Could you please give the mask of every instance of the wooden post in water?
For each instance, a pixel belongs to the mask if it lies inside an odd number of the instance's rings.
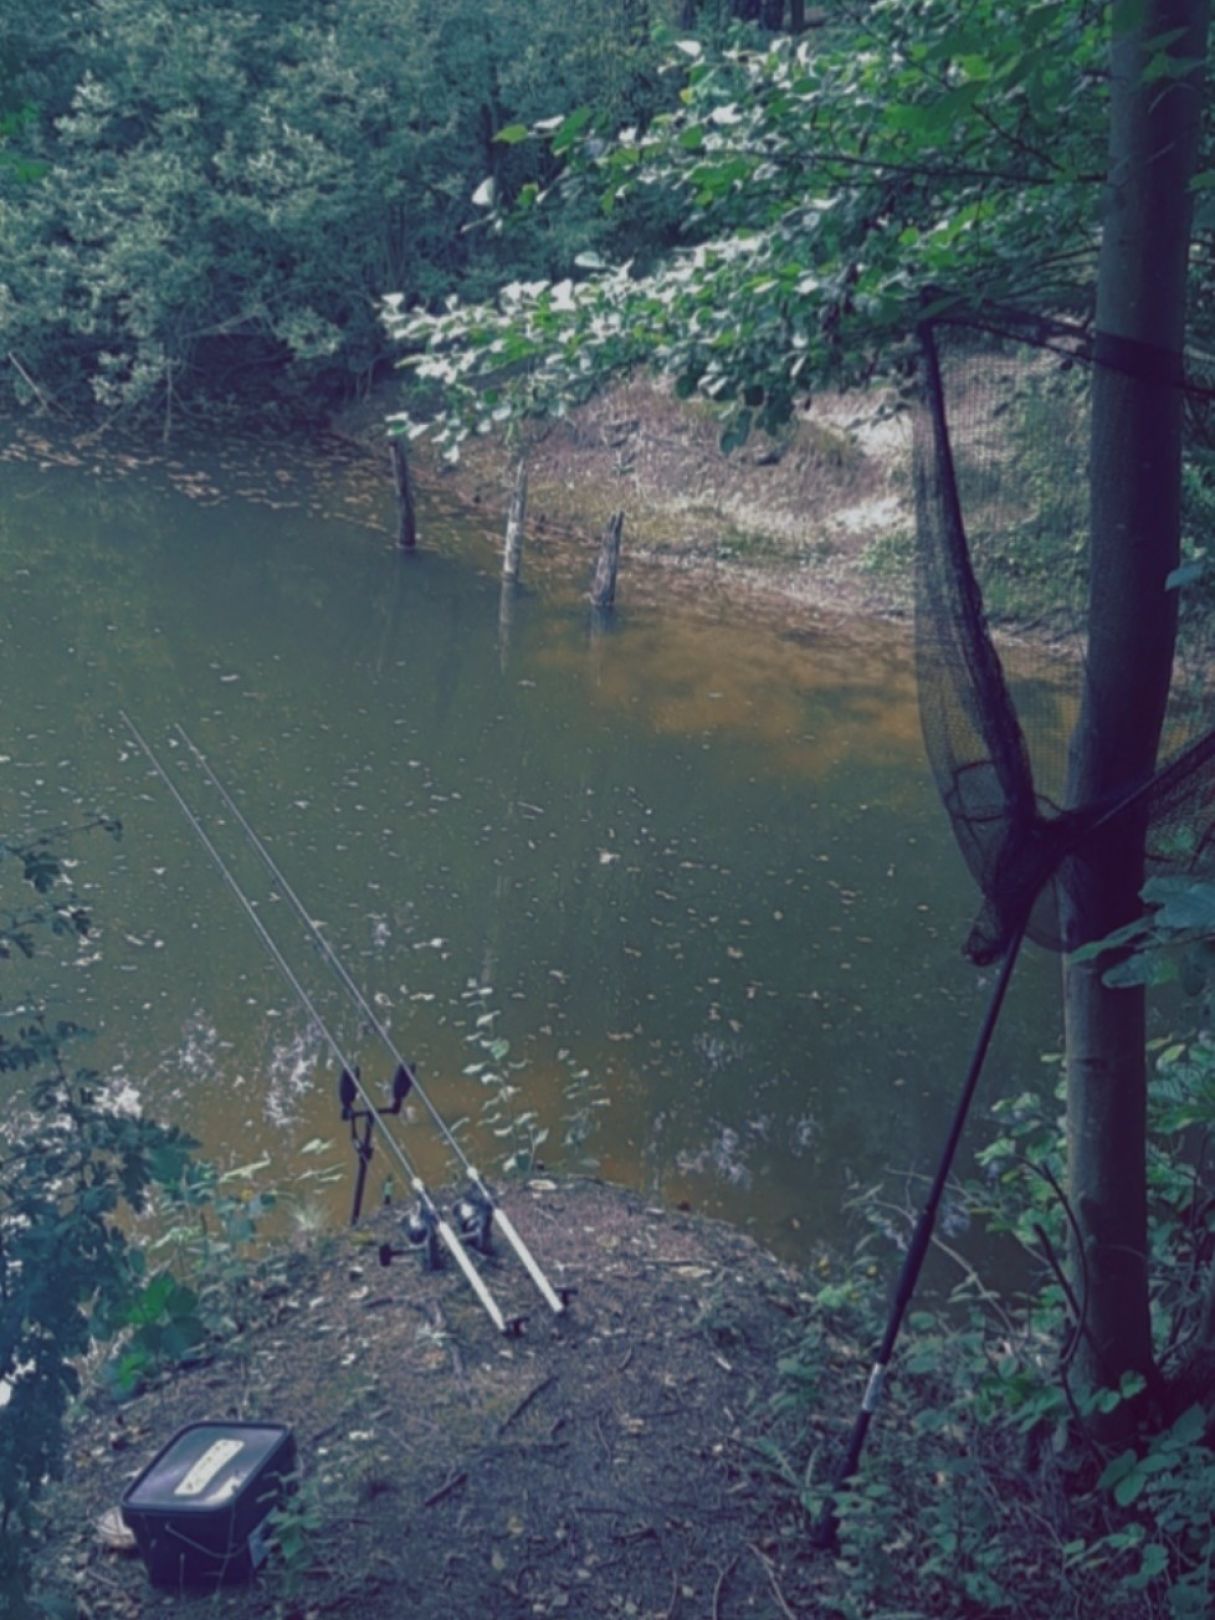
[[[624,514],[622,510],[612,514],[605,529],[591,587],[590,598],[593,607],[600,610],[612,609],[614,603],[621,548]]]
[[[510,505],[506,530],[503,555],[503,582],[515,582],[519,578],[526,517],[527,493],[527,471],[525,462],[521,457],[517,469],[514,489]]]
[[[390,440],[390,454],[399,510],[398,544],[401,550],[413,551],[417,544],[416,509],[412,478],[402,439],[394,435]]]
[[[500,588],[498,627],[498,639],[500,670],[504,675],[508,666],[515,614],[516,590],[515,583],[504,575]]]

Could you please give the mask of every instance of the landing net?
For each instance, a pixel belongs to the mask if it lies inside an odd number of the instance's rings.
[[[1084,887],[1087,832],[1129,794],[1145,826],[1145,875],[1215,876],[1215,362],[1188,355],[1182,391],[1185,449],[1182,513],[1183,566],[1171,583],[1179,609],[1177,649],[1157,769],[1149,784],[1129,780],[1101,804],[1068,803],[1068,747],[1080,709],[1087,654],[1090,480],[1108,471],[1090,466],[1089,423],[1095,360],[1089,336],[1062,324],[1003,316],[989,324],[935,324],[922,330],[922,387],[914,409],[913,457],[916,515],[916,659],[921,721],[927,753],[960,849],[985,898],[965,949],[976,963],[1000,958],[1028,910],[1028,937],[1053,951],[1078,947],[1075,899]]]

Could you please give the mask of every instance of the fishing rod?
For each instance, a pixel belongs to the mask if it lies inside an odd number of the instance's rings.
[[[291,902],[325,959],[398,1065],[397,1076],[404,1075],[469,1179],[473,1195],[462,1202],[467,1206],[462,1220],[483,1220],[486,1229],[480,1246],[484,1248],[490,1222],[496,1223],[552,1312],[562,1314],[568,1306],[571,1290],[555,1290],[515,1227],[472,1162],[402,1054],[390,1034],[309,913],[247,818],[241,811],[200,750],[178,722],[173,727],[194,756],[286,898]]]
[[[464,1246],[444,1217],[406,1151],[386,1127],[381,1112],[359,1079],[357,1068],[349,1061],[254,908],[232,874],[197,817],[129,715],[120,708],[120,717],[166,787],[207,853],[238,900],[286,982],[291,987],[330,1048],[341,1069],[343,1093],[351,1102],[360,1096],[366,1116],[376,1125],[404,1170],[417,1199],[436,1254],[439,1240],[450,1252],[481,1305],[499,1332],[512,1337],[520,1332],[522,1318],[506,1318],[465,1251]]]

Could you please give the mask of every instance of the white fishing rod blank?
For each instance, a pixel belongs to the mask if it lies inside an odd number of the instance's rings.
[[[126,711],[119,709],[120,716],[244,910],[286,982],[291,987],[330,1048],[343,1073],[349,1076],[368,1114],[406,1173],[409,1185],[426,1210],[444,1246],[450,1252],[478,1300],[498,1331],[508,1336],[517,1332],[520,1318],[507,1319],[468,1256],[464,1246],[446,1220],[405,1150],[387,1127],[380,1112],[307,993],[182,794]]]
[[[355,982],[258,835],[204,755],[179,722],[173,727],[194,755],[212,786],[216,789],[284,895],[296,911],[329,964],[391,1056],[412,1081],[412,1087],[475,1189],[492,1213],[492,1217],[552,1312],[562,1314],[567,1308],[567,1298],[554,1289],[537,1260],[473,1164],[369,1002]]]

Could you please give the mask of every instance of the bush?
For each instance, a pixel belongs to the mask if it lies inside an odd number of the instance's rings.
[[[66,1064],[66,1048],[84,1032],[70,1021],[18,1010],[0,1037],[0,1073],[25,1077],[27,1095],[7,1111],[0,1149],[0,1483],[0,1609],[14,1620],[34,1612],[28,1592],[31,1546],[37,1531],[39,1497],[63,1466],[68,1408],[80,1385],[76,1362],[107,1334],[140,1293],[144,1259],[114,1220],[118,1210],[141,1211],[152,1184],[178,1180],[192,1144],[182,1134],[112,1106],[96,1073]],[[91,923],[67,883],[52,837],[22,845],[0,845],[0,877],[9,878],[18,897],[0,906],[0,958],[19,960],[33,955],[40,930],[81,940]]]
[[[503,0],[343,0],[267,6],[247,0],[113,0],[101,7],[50,6],[14,30],[3,54],[14,102],[30,109],[19,132],[24,162],[0,165],[0,352],[17,356],[4,378],[21,398],[38,389],[107,408],[155,405],[168,420],[195,396],[239,402],[248,411],[269,398],[286,399],[313,416],[368,381],[389,352],[379,322],[379,300],[390,291],[430,304],[457,288],[481,297],[511,276],[545,273],[609,230],[590,201],[555,221],[529,214],[499,236],[471,228],[481,216],[469,199],[488,173],[506,198],[546,183],[552,159],[494,138],[511,120],[539,118],[585,100],[621,123],[643,116],[658,93],[648,23],[658,4],[618,16],[584,0],[545,0],[528,8]]]
[[[1215,1240],[1215,1206],[1206,1191],[1202,1144],[1215,1119],[1215,1047],[1201,1037],[1193,1042],[1159,1042],[1150,1106],[1151,1253],[1161,1391],[1153,1391],[1139,1443],[1111,1455],[1086,1436],[1085,1418],[1146,1397],[1139,1377],[1082,1397],[1070,1385],[1067,1368],[1080,1311],[1060,1264],[1067,1236],[1061,1103],[1027,1094],[997,1104],[998,1134],[978,1156],[981,1177],[953,1191],[952,1220],[1016,1243],[1035,1268],[1026,1287],[997,1294],[951,1246],[962,1279],[948,1296],[912,1312],[859,1478],[837,1498],[841,1551],[822,1609],[854,1620],[886,1614],[1038,1617],[1065,1613],[1094,1620],[1188,1619],[1210,1613],[1214,1597],[1215,1465],[1204,1408],[1191,1400],[1183,1368],[1200,1326]],[[871,1192],[859,1201],[867,1229],[854,1257],[830,1283],[816,1287],[812,1313],[780,1366],[781,1392],[766,1415],[760,1448],[808,1522],[823,1509],[831,1476],[824,1445],[824,1404],[838,1421],[842,1380],[855,1384],[859,1364],[881,1333],[885,1309],[872,1278],[887,1275],[889,1239],[905,1242],[910,1214]]]

